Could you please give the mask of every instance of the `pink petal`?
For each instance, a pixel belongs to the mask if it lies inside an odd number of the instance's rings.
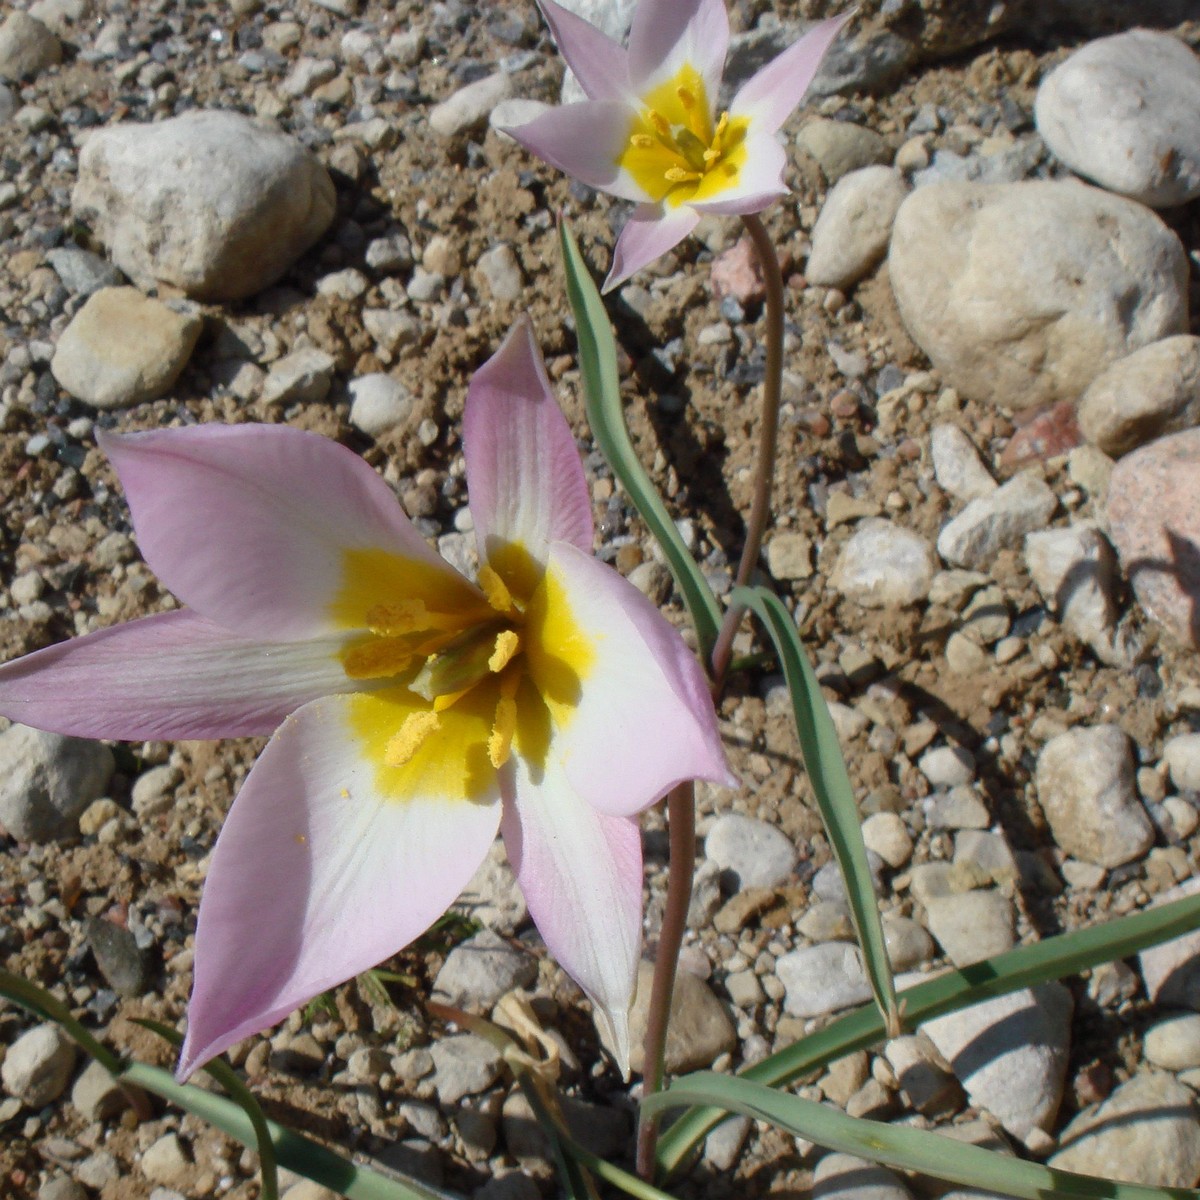
[[[550,952],[593,1002],[598,1027],[625,1077],[629,1074],[629,1011],[633,1000],[640,952],[642,905],[642,861],[640,835],[635,818],[607,816],[594,810],[573,791],[557,762],[550,762],[535,783],[524,763],[515,771],[515,797],[505,802],[502,826],[507,852],[532,916]]]
[[[724,0],[641,0],[636,9],[629,38],[628,74],[634,92],[642,96],[654,86],[674,77],[686,63],[694,67],[704,80],[710,111],[715,106],[729,40],[729,24]]]
[[[590,23],[552,0],[537,0],[561,54],[589,98],[595,100],[612,100],[625,98],[630,94],[625,48]]]
[[[499,349],[472,377],[464,407],[463,440],[470,503],[481,561],[490,562],[505,576],[500,564],[514,545],[523,548],[539,567],[545,563],[551,541],[564,540],[590,554],[594,537],[590,495],[574,438],[556,402],[528,316],[521,317]],[[521,590],[527,593],[537,584],[534,576]]]
[[[346,610],[399,597],[347,597],[347,588],[383,575],[382,557],[390,558],[388,583],[403,582],[411,596],[447,589],[461,604],[473,603],[474,590],[431,551],[403,513],[386,483],[353,452],[321,436],[288,427],[246,424],[238,426],[206,425],[125,435],[100,434],[97,441],[112,460],[128,496],[139,547],[155,574],[184,604],[231,631],[253,638],[291,641],[363,625]]]
[[[352,687],[337,655],[345,639],[338,637],[290,643],[251,641],[229,633],[188,610],[159,614],[55,645],[0,666],[0,714],[21,723],[73,736],[127,740],[200,739],[269,734],[291,712],[314,698]]]
[[[644,809],[679,782],[697,778],[725,784],[736,783],[727,766],[706,681],[698,663],[677,632],[642,594],[612,569],[563,542],[553,548],[543,583],[527,613],[527,656],[531,678],[550,705],[554,728],[552,754],[562,763],[569,785],[600,812],[626,816]]]
[[[737,91],[729,111],[731,118],[742,116],[749,117],[756,132],[775,133],[803,99],[825,55],[842,28],[853,15],[853,11],[821,22],[759,71]]]
[[[385,960],[429,927],[456,897],[485,857],[501,818],[495,771],[478,772],[468,751],[491,717],[454,708],[443,714],[445,733],[436,735],[408,766],[396,769],[382,763],[382,749],[411,708],[400,694],[379,694],[318,699],[289,718],[276,732],[233,804],[214,851],[200,906],[196,937],[194,986],[178,1076],[184,1078],[238,1040],[274,1024],[314,996]]]
[[[588,185],[623,199],[640,202],[646,199],[646,194],[620,166],[618,161],[626,148],[635,116],[627,104],[615,101],[584,101],[553,109],[523,125],[503,129],[529,151],[556,168]]]
[[[626,222],[614,248],[612,266],[601,290],[605,293],[610,292],[653,261],[673,248],[691,233],[700,220],[699,214],[688,205],[670,209],[660,205],[642,204],[635,209]]]
[[[699,212],[737,215],[760,212],[780,196],[789,192],[782,179],[787,162],[786,153],[775,134],[751,134],[747,137],[745,144],[745,158],[732,185],[715,194],[712,199],[690,201],[690,206]]]

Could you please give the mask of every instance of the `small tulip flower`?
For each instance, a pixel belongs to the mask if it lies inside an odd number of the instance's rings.
[[[199,912],[188,1028],[179,1069],[182,1078],[235,1042],[276,1022],[314,996],[391,956],[428,928],[470,881],[500,829],[530,912],[551,952],[585,990],[623,1070],[628,1062],[628,1020],[640,950],[643,860],[635,815],[687,778],[730,782],[704,675],[677,633],[639,591],[594,557],[590,496],[574,441],[555,402],[527,320],[473,377],[465,404],[463,444],[480,567],[472,583],[432,551],[399,507],[388,485],[352,451],[319,436],[283,426],[209,425],[99,438],[126,490],[140,549],[157,576],[187,606],[48,648],[0,668],[0,714],[67,735],[126,739],[182,739],[271,734],[269,743],[234,801],[213,852]]]
[[[637,204],[618,240],[604,291],[612,289],[686,238],[705,213],[750,214],[759,212],[788,190],[781,180],[787,157],[776,133],[804,97],[824,55],[848,17],[824,20],[750,79],[734,97],[728,110],[718,113],[716,106],[729,38],[729,23],[723,0],[641,0],[634,15],[627,50],[586,21],[551,0],[537,0],[561,52],[588,97],[584,102],[561,107],[506,132],[537,156],[592,187]]]

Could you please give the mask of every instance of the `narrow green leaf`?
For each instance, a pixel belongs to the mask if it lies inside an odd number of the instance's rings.
[[[571,230],[563,219],[559,227],[569,301],[574,315],[588,421],[597,444],[662,550],[696,630],[702,662],[708,662],[722,620],[719,605],[700,569],[688,551],[667,510],[637,456],[626,426],[620,394],[615,343],[607,313]]]
[[[120,1057],[99,1042],[70,1012],[67,1008],[50,993],[32,982],[5,970],[0,970],[0,994],[43,1019],[57,1023],[86,1052],[115,1076],[119,1075],[123,1065]]]
[[[255,1096],[223,1058],[219,1057],[208,1061],[202,1069],[213,1078],[242,1109],[251,1123],[256,1139],[256,1147],[260,1158],[261,1200],[278,1200],[278,1179],[275,1152],[265,1116]],[[136,1018],[136,1023],[154,1033],[177,1049],[182,1043],[183,1039],[176,1029],[149,1018]]]
[[[842,872],[866,971],[876,1002],[889,1024],[899,1031],[893,978],[861,828],[860,816],[833,722],[794,622],[780,599],[767,588],[734,588],[729,603],[751,609],[765,625],[778,652],[791,699],[803,758],[838,865]]]
[[[1104,924],[1060,935],[1032,945],[1023,946],[963,968],[953,970],[901,992],[898,998],[907,1028],[988,999],[1070,975],[1112,960],[1122,959],[1195,930],[1200,923],[1200,898],[1198,894]],[[746,1069],[739,1077],[770,1087],[782,1087],[850,1053],[877,1045],[886,1037],[883,1021],[877,1009],[865,1006],[831,1022],[828,1026]],[[725,1114],[709,1107],[690,1110],[660,1136],[657,1161],[663,1174],[671,1174]]]
[[[695,1104],[714,1105],[773,1124],[825,1147],[968,1187],[1003,1193],[1026,1200],[1042,1200],[1049,1196],[1066,1200],[1200,1200],[1200,1192],[1190,1189],[1157,1187],[1124,1183],[1072,1173],[976,1147],[933,1132],[850,1117],[835,1107],[774,1090],[744,1079],[701,1072],[677,1080],[667,1091],[647,1098],[643,1106],[650,1111]]]
[[[392,1178],[350,1160],[273,1121],[267,1120],[266,1125],[280,1165],[327,1187],[352,1200],[454,1200],[449,1194],[429,1187],[415,1180]],[[226,1097],[177,1082],[170,1073],[159,1068],[136,1062],[126,1068],[119,1078],[138,1085],[204,1120],[253,1149],[257,1139],[249,1118],[240,1106]]]

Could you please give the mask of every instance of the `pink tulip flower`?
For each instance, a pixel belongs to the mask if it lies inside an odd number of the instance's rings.
[[[604,290],[611,290],[686,238],[705,213],[757,214],[788,190],[781,180],[787,157],[776,133],[803,98],[825,54],[848,17],[824,20],[750,79],[736,94],[727,112],[717,114],[716,105],[729,39],[729,23],[723,0],[641,0],[634,15],[627,50],[586,21],[551,0],[537,0],[559,48],[588,99],[558,108],[506,132],[538,157],[592,187],[637,204],[618,239]]]
[[[352,451],[319,436],[283,426],[213,425],[99,437],[127,493],[140,549],[157,576],[186,606],[50,647],[0,668],[0,713],[19,722],[71,735],[125,739],[186,739],[271,734],[271,740],[238,794],[215,845],[198,915],[193,990],[179,1072],[182,1078],[238,1040],[270,1026],[313,997],[388,958],[428,928],[468,884],[500,829],[530,911],[549,949],[592,1000],[599,1024],[624,1071],[628,1062],[628,1020],[640,950],[643,860],[635,815],[687,778],[731,782],[704,676],[676,631],[633,586],[592,556],[593,526],[587,484],[570,430],[556,405],[527,319],[472,379],[465,404],[463,443],[481,569],[472,583],[432,551],[401,510],[387,484]]]

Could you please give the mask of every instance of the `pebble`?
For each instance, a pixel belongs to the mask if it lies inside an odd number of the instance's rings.
[[[752,1128],[752,1122],[750,1118],[742,1116],[735,1116],[724,1121],[706,1138],[704,1148],[704,1159],[707,1165],[716,1171],[727,1172],[735,1168],[744,1145]]]
[[[1009,472],[1034,464],[1065,456],[1080,445],[1083,439],[1075,414],[1074,400],[1062,400],[1026,418],[1010,439],[999,459],[999,467],[1004,471]]]
[[[883,917],[882,923],[889,960],[894,971],[910,971],[932,959],[935,952],[933,940],[923,926],[913,919],[889,914]]]
[[[954,498],[965,503],[988,495],[996,490],[998,485],[984,464],[970,437],[956,425],[938,424],[931,431],[931,454],[935,478],[941,489]]]
[[[63,49],[58,37],[39,20],[20,10],[10,11],[0,28],[0,78],[14,82],[34,77],[62,61]]]
[[[896,1174],[887,1168],[849,1154],[833,1153],[824,1156],[817,1165],[813,1176],[812,1193],[813,1200],[911,1200],[911,1193]]]
[[[479,277],[484,283],[487,293],[492,299],[500,301],[514,301],[520,299],[525,289],[525,285],[519,262],[511,244],[501,242],[485,251],[478,260],[476,269]]]
[[[64,1174],[49,1179],[38,1189],[37,1200],[88,1200],[87,1191],[77,1182]]]
[[[962,511],[942,528],[937,541],[937,551],[951,565],[981,570],[989,567],[1000,550],[1018,544],[1025,535],[1046,525],[1058,507],[1058,501],[1054,493],[1037,472],[1032,470],[1020,473],[989,494],[970,501]]]
[[[402,383],[386,373],[372,373],[353,380],[347,385],[352,401],[349,415],[350,423],[368,436],[376,437],[405,423],[412,412],[412,395]]]
[[[428,123],[434,132],[444,137],[454,137],[471,131],[486,123],[490,114],[497,104],[511,96],[512,84],[511,77],[500,71],[460,88],[428,112]]]
[[[1015,940],[1011,902],[998,891],[974,890],[952,896],[930,897],[924,902],[928,928],[955,967],[962,967],[1013,948]]]
[[[487,1089],[499,1078],[503,1070],[503,1060],[499,1052],[491,1043],[476,1035],[468,1033],[442,1037],[431,1045],[430,1051],[434,1064],[433,1085],[442,1106],[454,1105],[465,1096],[477,1094]]]
[[[948,1065],[925,1034],[897,1036],[884,1046],[885,1058],[909,1104],[920,1113],[931,1118],[951,1116],[963,1106],[963,1091]]]
[[[1048,740],[1038,756],[1036,778],[1038,800],[1059,846],[1070,855],[1109,869],[1140,858],[1154,843],[1154,830],[1136,789],[1134,756],[1130,738],[1115,724],[1075,728]]]
[[[718,302],[733,300],[743,308],[748,305],[760,303],[765,298],[765,285],[760,262],[751,240],[744,236],[714,257],[710,270],[710,281],[714,297]]]
[[[1115,459],[1156,438],[1200,425],[1200,337],[1183,334],[1154,342],[1113,363],[1091,383],[1078,404],[1077,418],[1084,438]]]
[[[171,1132],[160,1137],[141,1153],[139,1161],[142,1172],[148,1181],[170,1188],[182,1189],[188,1187],[194,1178],[195,1166],[178,1134]]]
[[[1145,29],[1135,29],[1093,41],[1073,53],[1041,82],[1034,105],[1038,130],[1054,154],[1075,172],[1112,191],[1121,193],[1153,208],[1176,206],[1200,195],[1200,59],[1177,37]]]
[[[986,829],[990,823],[990,815],[986,806],[968,787],[956,787],[943,791],[937,791],[923,802],[926,826],[936,829]]]
[[[18,841],[45,842],[75,835],[80,814],[105,791],[114,771],[113,753],[99,742],[53,734],[15,724],[0,735],[0,825]]]
[[[336,361],[326,352],[310,346],[305,346],[290,353],[272,364],[262,387],[262,401],[267,404],[286,405],[301,403],[318,403],[329,394]]]
[[[134,814],[141,818],[152,817],[168,810],[174,803],[174,791],[183,778],[181,771],[173,765],[164,764],[149,769],[138,777],[131,790],[131,807]]]
[[[877,854],[890,868],[897,869],[909,862],[913,849],[913,841],[903,821],[896,813],[880,812],[867,817],[862,826],[862,835],[867,848]]]
[[[73,296],[86,297],[103,288],[120,287],[125,281],[121,271],[98,255],[77,247],[63,246],[48,251],[46,257],[65,287]]]
[[[92,1061],[84,1068],[71,1089],[71,1102],[74,1107],[87,1122],[106,1121],[117,1115],[130,1105],[130,1097],[125,1088],[134,1086],[127,1084],[123,1088],[100,1062]]]
[[[105,287],[93,293],[61,334],[50,367],[56,381],[76,399],[103,411],[122,408],[166,395],[189,360],[204,324],[198,315],[181,313],[154,299],[147,298],[133,287]]]
[[[487,856],[456,902],[455,908],[461,910],[487,928],[501,935],[512,936],[528,920],[528,909],[523,895],[517,884],[502,841],[498,839],[491,847]]]
[[[845,290],[868,274],[886,255],[894,219],[908,192],[902,172],[888,166],[870,166],[845,174],[829,192],[812,233],[812,247],[804,272],[809,284]]]
[[[9,1046],[0,1066],[0,1082],[7,1094],[20,1100],[28,1107],[37,1109],[57,1099],[66,1089],[75,1061],[76,1053],[74,1043],[56,1024],[38,1025],[22,1034]]]
[[[234,111],[196,111],[153,124],[121,123],[91,132],[80,153],[79,177],[71,199],[73,215],[88,224],[116,263],[140,287],[169,284],[198,300],[225,301],[248,297],[277,281],[292,263],[324,233],[333,219],[336,201],[333,183],[324,167],[300,142],[276,129]]]
[[[927,751],[918,761],[918,768],[934,788],[954,788],[968,785],[974,781],[976,766],[974,756],[962,746],[942,746]]]
[[[753,888],[772,888],[781,884],[791,876],[799,857],[798,851],[790,839],[772,824],[737,814],[724,814],[715,821],[705,839],[704,850],[705,858],[736,878],[738,890]]]
[[[529,123],[551,110],[554,106],[538,100],[524,97],[511,97],[496,104],[489,115],[489,126],[504,140],[513,141],[508,131]]]
[[[902,204],[894,224],[889,257],[889,275],[904,325],[950,386],[966,396],[1012,411],[1076,399],[1108,364],[1142,346],[1187,329],[1187,260],[1177,236],[1150,211],[1124,198],[1074,183],[1038,180],[990,186],[967,183],[939,183],[917,189]]]
[[[1096,1108],[1084,1111],[1063,1130],[1059,1141],[1066,1147],[1047,1160],[1050,1167],[1114,1180],[1160,1187],[1191,1188],[1200,1180],[1200,1139],[1197,1135],[1199,1122],[1193,1091],[1163,1072],[1142,1072],[1132,1077]]]
[[[121,996],[136,997],[147,991],[150,983],[151,972],[147,956],[138,943],[134,933],[105,919],[90,917],[84,923],[86,942],[92,951],[101,974],[109,985]]]
[[[518,987],[530,986],[537,977],[537,962],[528,952],[515,946],[490,929],[483,929],[454,948],[447,957],[435,980],[434,995],[439,1001],[458,1007],[490,1009],[506,993]]]
[[[672,1075],[710,1067],[720,1055],[731,1052],[737,1044],[737,1031],[726,1009],[705,982],[689,972],[681,971],[677,974],[672,1000],[665,1054],[665,1070]],[[644,1064],[644,1041],[653,976],[653,964],[643,961],[639,966],[636,997],[630,1014],[631,1068],[636,1073],[642,1072]]]
[[[829,942],[823,944],[808,946],[779,957],[776,963],[776,974],[785,987],[784,1010],[798,1017],[815,1017],[838,1011],[868,1001],[871,996],[858,945],[847,942]]]
[[[1060,984],[1052,983],[990,999],[925,1023],[922,1028],[951,1067],[973,1103],[991,1113],[1009,1133],[1023,1141],[1037,1130],[1048,1130],[1052,1125],[1062,1097],[1068,1058],[1072,1002],[1070,992]]]
[[[1195,548],[1200,545],[1200,429],[1193,429],[1157,439],[1120,459],[1113,469],[1107,497],[1107,522],[1123,567],[1144,610],[1185,646],[1200,650],[1200,558]]]
[[[1067,527],[1034,532],[1025,537],[1024,554],[1026,567],[1043,598],[1064,626],[1091,647],[1101,661],[1114,666],[1129,666],[1128,654],[1118,641],[1116,625],[1119,612],[1117,597],[1118,582],[1116,557],[1108,540],[1093,522],[1080,522]]]
[[[1145,1059],[1153,1065],[1169,1070],[1177,1071],[1200,1068],[1200,1014],[1190,1013],[1170,1017],[1155,1024],[1145,1031],[1143,1047]]]
[[[830,579],[831,585],[845,596],[865,607],[876,608],[916,604],[927,597],[935,569],[935,563],[931,548],[923,537],[886,519],[868,518],[860,523],[840,554]]]
[[[1200,1011],[1200,931],[1195,931],[1143,950],[1138,958],[1147,996],[1151,1002],[1160,1006],[1173,1006]],[[1164,904],[1195,895],[1200,889],[1200,878],[1195,878],[1156,897],[1155,905]]]
[[[813,551],[811,539],[805,534],[795,531],[776,533],[767,544],[766,551],[768,568],[773,578],[782,582],[807,579],[813,575],[812,555]]]
[[[828,184],[833,185],[851,172],[875,165],[886,164],[891,160],[891,152],[885,139],[876,131],[853,122],[814,116],[808,119],[796,135],[795,144],[817,162]]]
[[[1167,765],[1172,782],[1182,791],[1200,792],[1200,733],[1190,733],[1175,736],[1167,740],[1163,748],[1163,759]]]

